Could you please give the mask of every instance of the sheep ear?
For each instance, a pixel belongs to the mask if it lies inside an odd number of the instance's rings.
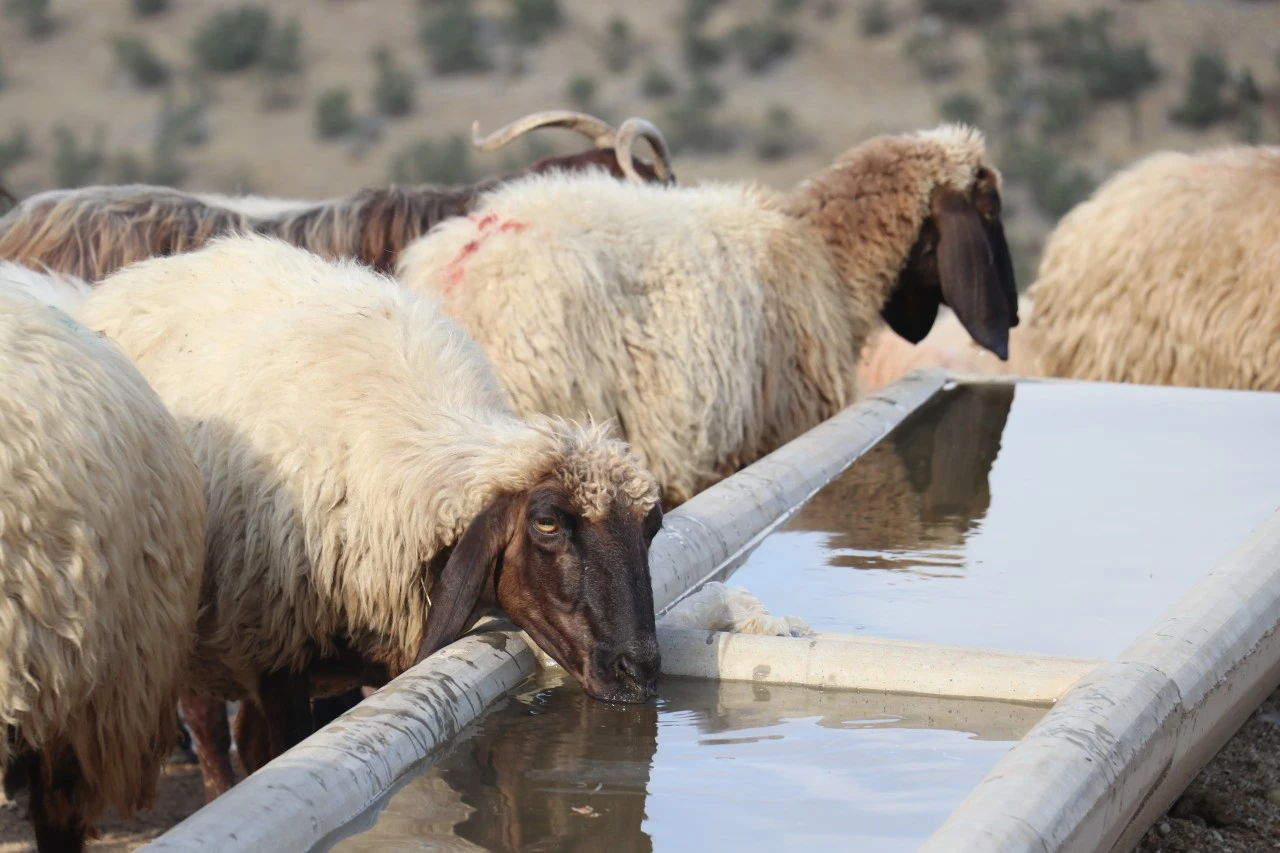
[[[415,662],[420,662],[431,654],[456,640],[471,623],[487,581],[493,576],[496,563],[511,540],[513,533],[512,514],[517,502],[509,496],[500,496],[473,519],[457,542],[443,569],[432,584],[430,591],[431,602],[426,631]]]
[[[1001,263],[996,257],[981,214],[970,201],[956,192],[943,191],[937,199],[934,218],[939,232],[938,253],[938,271],[943,298],[975,341],[1005,361],[1008,356],[1008,334],[1012,324],[1006,284],[1000,270]],[[1008,255],[1006,244],[1002,251]]]
[[[942,295],[936,288],[912,281],[904,277],[894,289],[881,311],[881,315],[897,335],[913,344],[918,343],[926,337],[933,326]]]
[[[987,234],[1002,292],[1008,305],[1010,316],[1009,328],[1017,327],[1020,319],[1018,315],[1018,293],[1010,250],[1004,232],[1002,223],[998,218],[987,224]]]

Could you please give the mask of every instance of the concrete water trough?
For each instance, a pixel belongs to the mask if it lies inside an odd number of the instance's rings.
[[[1280,679],[1280,455],[1271,451],[1280,417],[1280,395],[911,374],[670,512],[650,554],[657,607],[665,609],[713,578],[744,586],[776,613],[803,617],[819,632],[805,639],[661,629],[664,683],[654,706],[611,706],[589,700],[555,671],[541,672],[521,633],[493,620],[410,671],[147,846],[155,850],[258,850],[541,849],[548,844],[628,850],[703,847],[962,851],[1127,850]]]

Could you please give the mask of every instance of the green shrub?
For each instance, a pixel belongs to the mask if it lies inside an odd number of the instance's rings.
[[[641,90],[644,97],[651,99],[662,98],[674,93],[676,87],[674,82],[669,75],[659,66],[652,63],[646,70],[641,81]]]
[[[334,139],[350,132],[354,127],[355,123],[350,104],[350,91],[344,87],[336,87],[325,91],[317,98],[315,116],[317,136],[325,140]]]
[[[795,49],[797,38],[793,31],[776,18],[768,18],[756,22],[739,26],[734,30],[732,38],[735,46],[748,70],[754,73],[760,73],[776,62],[788,57]]]
[[[931,14],[960,23],[983,24],[1003,16],[1008,10],[1008,0],[920,0],[921,11],[926,14]]]
[[[1262,131],[1261,121],[1257,107],[1252,103],[1241,104],[1238,114],[1237,134],[1241,141],[1251,144],[1256,144],[1261,141]]]
[[[512,0],[514,6],[512,23],[513,36],[518,43],[529,45],[540,43],[546,35],[563,25],[563,17],[558,0]]]
[[[263,45],[261,61],[264,69],[270,77],[280,79],[300,74],[302,70],[302,37],[300,23],[297,19],[292,19],[283,25],[270,30]]]
[[[420,34],[420,41],[430,60],[431,66],[436,73],[447,74],[489,71],[493,65],[480,40],[480,19],[472,10],[468,0],[448,0],[441,10],[429,13],[423,22]]]
[[[944,30],[921,27],[907,41],[904,46],[905,57],[914,64],[925,78],[932,81],[940,81],[953,75],[960,69],[960,63],[948,35]]]
[[[30,147],[28,134],[24,126],[13,129],[8,138],[0,140],[0,180],[2,180],[9,169],[30,155]]]
[[[59,188],[74,188],[93,183],[105,162],[105,156],[103,152],[103,131],[99,127],[95,132],[92,142],[86,146],[81,147],[77,134],[64,124],[59,123],[53,127],[54,146],[53,169],[55,185]]]
[[[49,12],[50,0],[5,0],[5,12],[10,17],[22,19],[27,35],[38,38],[49,34],[55,29],[55,23]]]
[[[1038,127],[1042,135],[1049,136],[1074,133],[1084,121],[1087,110],[1087,100],[1083,86],[1070,82],[1051,81],[1044,84],[1037,91],[1040,109]]]
[[[136,17],[146,17],[153,16],[167,9],[170,4],[170,0],[131,0],[132,9]]]
[[[256,64],[262,56],[271,28],[271,14],[265,7],[253,4],[242,5],[220,10],[211,15],[199,28],[192,39],[191,46],[198,65],[211,72],[226,73],[242,70]]]
[[[767,161],[783,159],[794,153],[799,146],[800,142],[794,117],[784,105],[774,104],[767,109],[763,122],[756,130],[753,142],[756,155],[759,159]]]
[[[699,27],[706,22],[715,6],[719,5],[724,0],[686,0],[684,19],[685,23],[694,27]]]
[[[1160,71],[1150,56],[1148,43],[1142,41],[1125,44],[1114,43],[1109,32],[1113,16],[1108,10],[1097,10],[1088,16],[1067,13],[1057,23],[1032,27],[1031,37],[1038,49],[1042,63],[1050,67],[1073,71],[1080,75],[1090,97],[1095,101],[1118,100],[1132,100],[1160,79]]]
[[[673,151],[689,151],[711,153],[722,153],[732,150],[737,144],[736,135],[716,118],[718,108],[723,98],[722,92],[708,81],[699,80],[684,96],[664,109],[661,127]]]
[[[1002,163],[1006,177],[1026,184],[1036,205],[1049,217],[1057,219],[1087,198],[1096,186],[1094,179],[1084,170],[1072,166],[1060,155],[1042,145],[1028,143],[1014,136],[1005,147]]]
[[[114,36],[111,41],[117,61],[137,86],[144,88],[154,87],[165,83],[169,77],[168,69],[151,50],[146,41],[140,37],[124,36]]]
[[[589,112],[594,108],[597,91],[597,83],[594,77],[582,73],[572,78],[566,86],[565,94],[567,99],[578,109]]]
[[[726,57],[726,47],[721,41],[706,36],[696,27],[686,23],[682,29],[682,48],[686,66],[692,72],[696,74],[720,65]]]
[[[1190,60],[1190,69],[1183,103],[1170,111],[1170,118],[1177,123],[1200,129],[1206,128],[1231,117],[1235,113],[1234,105],[1225,93],[1232,81],[1225,57],[1215,49],[1203,49],[1196,52]]]
[[[603,49],[603,57],[606,68],[615,74],[624,72],[630,65],[633,58],[634,47],[630,25],[625,18],[616,15],[610,19],[607,28],[606,37]]]
[[[886,0],[871,0],[864,7],[859,16],[859,28],[863,35],[869,37],[875,37],[885,35],[893,29],[893,19]]]
[[[945,121],[962,123],[976,127],[981,126],[983,114],[983,105],[981,99],[972,93],[965,91],[961,91],[950,94],[941,100],[939,107],[940,117]]]
[[[825,21],[830,20],[837,16],[840,10],[840,6],[838,0],[819,0],[817,7],[817,16],[820,20]]]
[[[410,74],[396,65],[390,52],[386,47],[379,46],[374,52],[374,60],[377,70],[377,76],[373,92],[374,107],[380,114],[391,117],[401,117],[409,114],[413,108],[414,83]]]
[[[803,0],[774,0],[773,5],[774,13],[778,15],[790,15],[795,13],[801,9],[803,5]]]
[[[470,161],[471,151],[470,142],[460,134],[455,134],[442,142],[432,139],[422,139],[405,146],[392,157],[389,173],[390,181],[400,184],[435,183],[472,183],[478,176]]]

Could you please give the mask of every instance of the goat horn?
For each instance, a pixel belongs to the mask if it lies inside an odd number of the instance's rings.
[[[611,146],[616,136],[616,130],[603,120],[585,113],[568,110],[546,110],[527,115],[511,122],[486,136],[481,136],[479,121],[474,122],[472,129],[473,144],[478,150],[489,152],[498,150],[529,131],[542,127],[561,127],[575,131],[593,140],[597,149]]]
[[[659,180],[665,183],[675,183],[675,178],[671,165],[669,148],[660,130],[652,123],[644,119],[632,117],[624,121],[617,133],[615,148],[618,161],[620,167],[629,180],[638,183],[643,181],[634,166],[632,150],[637,136],[649,142],[655,155],[654,168]]]

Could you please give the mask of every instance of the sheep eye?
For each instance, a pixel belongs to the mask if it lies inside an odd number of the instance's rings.
[[[534,524],[538,531],[545,534],[551,534],[556,532],[559,528],[557,521],[553,518],[544,516],[535,519]]]

